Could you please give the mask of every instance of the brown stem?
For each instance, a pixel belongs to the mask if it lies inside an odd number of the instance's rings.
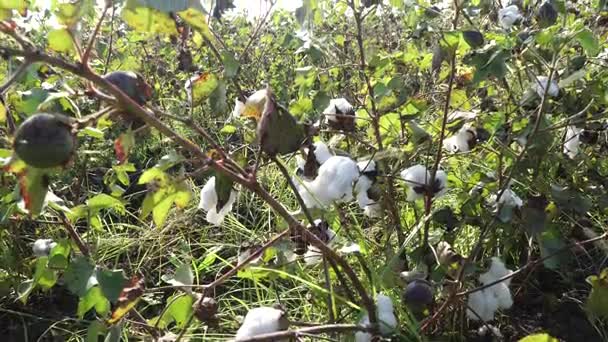
[[[273,162],[277,165],[281,173],[282,173],[294,194],[300,206],[311,226],[315,227],[315,223],[313,218],[305,204],[301,196],[290,175],[289,172],[283,164],[276,156],[272,156],[271,158]]]
[[[102,23],[108,10],[110,5],[111,5],[111,2],[106,2],[104,6],[104,8],[99,20],[90,38],[86,49],[83,54],[81,58],[81,64],[86,67],[88,67],[88,63],[90,55],[98,33],[100,29]]]
[[[90,252],[88,247],[87,246],[81,238],[75,228],[69,220],[63,215],[62,214],[60,218],[68,234],[77,246],[81,253],[86,257],[90,257]]]

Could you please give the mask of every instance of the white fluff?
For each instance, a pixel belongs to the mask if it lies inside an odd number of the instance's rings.
[[[50,251],[58,244],[55,242],[51,239],[37,239],[33,244],[33,248],[32,246],[34,256],[39,257],[49,256]]]
[[[548,95],[549,96],[554,97],[558,96],[559,92],[559,87],[554,77],[549,84],[549,78],[545,76],[537,76],[533,82],[532,89],[537,93],[539,97],[543,98],[546,90]]]
[[[245,104],[237,99],[235,105],[232,115],[235,118],[242,116],[250,117],[254,117],[258,118],[262,114],[266,101],[268,93],[266,89],[262,89],[257,91],[247,98]]]
[[[568,157],[572,159],[575,158],[579,151],[580,141],[580,134],[583,129],[572,125],[567,127],[566,132],[565,142],[563,148],[563,152],[568,155]]]
[[[314,150],[315,158],[320,165],[321,163],[321,165],[326,162],[329,158],[333,156],[333,155],[326,144],[322,141],[318,141],[314,143],[315,148]]]
[[[380,203],[376,202],[376,203],[368,205],[364,207],[364,214],[369,217],[371,218],[375,218],[383,216],[382,215],[382,208]]]
[[[199,79],[200,75],[194,75],[186,81],[185,85],[185,89],[187,96],[188,103],[192,105],[193,85],[194,82]],[[133,78],[137,78],[136,74]]]
[[[307,251],[303,257],[305,263],[309,266],[313,266],[319,264],[323,260],[322,256],[323,256],[320,250],[313,246],[309,246]],[[325,232],[326,237],[327,241],[326,244],[331,247],[335,242],[336,234],[333,230],[328,228]],[[319,225],[322,221],[319,219],[315,220],[315,225]]]
[[[353,107],[346,99],[342,98],[338,98],[336,99],[331,99],[328,105],[323,112],[326,117],[328,121],[332,121],[334,122],[338,120],[337,114],[341,113],[341,115],[348,113],[353,111]]]
[[[232,190],[228,200],[218,213],[216,206],[217,207],[218,198],[215,189],[215,177],[211,177],[207,182],[201,191],[200,196],[200,200],[198,208],[207,211],[206,220],[212,224],[218,226],[222,224],[226,215],[231,211],[236,198],[236,191]]]
[[[383,294],[378,294],[376,298],[376,307],[380,333],[384,336],[390,335],[393,330],[397,327],[397,320],[394,313],[393,304],[391,298]],[[366,332],[360,332],[355,333],[355,342],[372,342],[372,335]],[[367,325],[370,323],[368,314],[365,314],[360,321],[359,324],[363,325]]]
[[[493,319],[496,311],[499,309],[509,309],[513,304],[513,300],[509,288],[511,278],[508,279],[484,289],[473,293],[469,295],[468,302],[469,309],[467,311],[467,316],[474,321],[479,319],[472,311],[478,314],[483,321],[489,321]],[[479,276],[479,281],[484,285],[490,284],[506,276],[510,275],[512,271],[506,268],[503,262],[498,258],[494,256],[489,270]]]
[[[235,106],[232,113],[232,118],[239,118],[244,110],[245,110],[245,103],[244,103],[237,98],[235,101]]]
[[[498,19],[501,26],[505,29],[510,29],[517,20],[521,18],[521,13],[520,15],[519,8],[515,5],[510,5],[499,10],[498,15]]]
[[[523,203],[522,199],[512,190],[509,188],[504,191],[504,192],[497,203],[503,207],[511,207],[509,208],[522,207]],[[492,194],[489,198],[490,203],[496,204],[497,194]]]
[[[241,326],[237,332],[235,339],[237,341],[246,339],[257,335],[277,332],[286,329],[284,321],[285,320],[283,311],[270,307],[260,307],[249,310]]]
[[[470,140],[475,138],[475,134],[472,130],[470,126],[464,125],[456,134],[451,137],[444,140],[443,145],[444,149],[452,153],[463,152],[467,152],[471,150],[469,143]]]
[[[407,196],[406,201],[415,201],[424,198],[424,192],[418,193],[413,188],[424,186],[430,182],[431,174],[425,166],[419,164],[410,167],[404,170],[400,173],[401,177],[406,183],[408,186],[406,193]],[[437,182],[439,182],[438,190],[432,195],[437,198],[447,192],[447,175],[443,170],[438,170],[435,177]]]
[[[318,171],[318,176],[312,181],[303,180],[303,185],[299,187],[300,194],[307,208],[325,208],[336,202],[347,202],[353,199],[353,186],[359,177],[359,170],[356,163],[352,159],[341,156],[332,156],[323,163]]]

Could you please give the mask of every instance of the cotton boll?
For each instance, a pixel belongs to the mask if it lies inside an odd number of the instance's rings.
[[[558,96],[559,92],[559,88],[558,84],[554,78],[552,79],[550,84],[548,77],[544,76],[538,76],[533,82],[532,89],[537,93],[539,97],[543,98],[546,90],[547,91],[548,96],[554,97]]]
[[[355,187],[355,192],[357,197],[357,201],[359,205],[362,209],[366,206],[373,204],[375,201],[369,198],[367,191],[370,189],[373,184],[373,182],[369,177],[365,176],[361,176],[357,181]]]
[[[328,105],[323,112],[326,116],[328,121],[339,122],[339,115],[347,115],[351,113],[354,114],[354,109],[352,105],[344,98],[338,98],[336,99],[331,99]]]
[[[498,303],[495,297],[490,293],[485,290],[480,290],[482,291],[477,291],[470,294],[467,303],[467,317],[472,320],[479,320],[480,317],[483,322],[490,321],[494,319],[494,315],[498,308]]]
[[[476,138],[475,132],[470,127],[465,125],[454,135],[452,137],[448,138],[443,141],[443,147],[450,152],[454,153],[459,152],[466,152],[470,151],[473,146],[475,142]]]
[[[283,311],[270,307],[260,307],[249,310],[241,326],[237,332],[235,339],[237,341],[244,340],[257,335],[271,333],[288,329],[288,322]]]
[[[407,192],[407,201],[413,201],[424,198],[424,186],[430,178],[431,176],[426,167],[422,165],[415,165],[404,170],[400,173],[401,177],[406,183],[408,185]]]
[[[356,163],[350,158],[339,156],[332,156],[326,162],[322,164],[318,171],[318,175],[312,182],[304,181],[302,186],[299,190],[303,200],[308,208],[325,208],[336,202],[349,202],[353,197],[353,184],[359,177],[359,171]]]
[[[494,257],[490,260],[492,260],[490,268],[488,272],[490,274],[495,278],[493,281],[511,274],[514,272],[508,269],[507,269],[503,262],[497,257]],[[508,286],[510,283],[511,278],[508,279],[504,281]]]
[[[583,130],[582,128],[578,128],[572,125],[567,127],[566,132],[565,142],[563,148],[563,152],[571,159],[575,158],[579,151],[580,141],[580,134]]]
[[[50,252],[57,244],[51,239],[39,239],[34,242],[33,247],[32,246],[34,256],[39,257],[41,257],[48,256]]]
[[[201,191],[198,208],[207,211],[206,220],[212,224],[218,226],[222,224],[226,215],[232,210],[233,205],[236,200],[236,191],[232,190],[228,200],[218,213],[217,208],[218,197],[215,188],[215,177],[211,177],[207,182]]]
[[[503,309],[507,309],[511,308],[513,304],[513,300],[510,291],[508,287],[505,283],[501,282],[501,283],[495,285],[489,288],[493,293],[494,297],[495,297],[497,302],[498,308]]]
[[[376,218],[381,216],[382,214],[382,208],[380,204],[381,203],[373,203],[375,204],[371,204],[364,207],[364,215],[371,218]]]
[[[235,106],[232,113],[232,118],[237,119],[235,118],[239,118],[244,111],[245,109],[245,103],[244,103],[237,98],[235,101]]]
[[[512,190],[510,189],[506,189],[498,202],[499,203],[505,206],[512,207],[520,207],[524,204],[523,203],[522,199]]]
[[[521,13],[520,15],[519,8],[515,5],[511,5],[506,7],[499,10],[498,15],[498,19],[501,26],[505,29],[509,29],[513,26],[515,22],[521,18]]]
[[[323,164],[331,157],[333,156],[333,155],[326,144],[322,141],[318,141],[314,143],[315,148],[314,152],[316,160],[322,165]]]
[[[443,195],[447,192],[448,188],[447,187],[447,174],[446,172],[442,170],[438,170],[436,173],[435,178],[435,183],[433,186],[434,197],[439,197]]]
[[[380,333],[384,336],[390,335],[397,326],[397,320],[394,311],[393,304],[391,298],[383,294],[378,294],[376,300],[376,308],[378,319]],[[372,342],[372,335],[368,333],[359,331],[355,335],[355,342]],[[370,323],[368,314],[365,314],[359,322],[359,324],[365,326]]]

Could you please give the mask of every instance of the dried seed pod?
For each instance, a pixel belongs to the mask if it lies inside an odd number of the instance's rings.
[[[201,300],[197,300],[193,305],[194,316],[200,321],[204,323],[210,324],[214,324],[217,322],[218,318],[217,319],[218,304],[214,298],[209,297],[205,297]]]

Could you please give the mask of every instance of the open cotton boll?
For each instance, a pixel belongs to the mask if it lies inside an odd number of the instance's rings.
[[[554,78],[552,79],[550,83],[548,77],[544,76],[537,76],[533,82],[532,89],[537,93],[539,97],[543,98],[546,90],[548,95],[549,96],[554,97],[558,96],[559,92],[559,88],[558,84]]]
[[[48,256],[50,252],[57,244],[51,239],[37,239],[33,244],[33,248],[32,246],[34,256],[39,257],[41,257]]]
[[[522,200],[514,191],[510,189],[506,189],[498,202],[498,203],[508,207],[520,207],[524,204]]]
[[[303,255],[304,261],[307,265],[312,266],[319,264],[322,260],[322,255],[321,251],[317,248],[313,246],[309,246],[307,252]],[[330,246],[334,245],[336,234],[333,230],[328,228],[325,231],[326,236],[322,240],[326,241],[326,245]],[[317,221],[321,221],[317,219],[314,223],[318,225]]]
[[[494,315],[498,308],[498,303],[495,297],[491,294],[485,290],[481,290],[470,294],[467,301],[467,317],[472,320],[476,321],[480,319],[485,322],[490,321],[494,319]]]
[[[363,208],[364,212],[364,213],[367,217],[374,218],[381,217],[382,215],[382,209],[381,204],[376,202],[372,204],[368,205]]]
[[[339,121],[339,117],[336,115],[345,115],[353,113],[354,115],[354,109],[352,105],[344,98],[338,98],[334,99],[331,99],[327,107],[324,109],[323,114],[326,115],[328,121],[332,121],[335,122]]]
[[[471,150],[472,146],[472,142],[476,140],[475,133],[469,126],[465,125],[454,135],[448,138],[443,141],[443,147],[448,151],[453,153],[460,152],[467,152]]]
[[[430,184],[431,174],[424,165],[415,165],[400,172],[401,177],[406,183],[408,187],[406,191],[406,201],[415,201],[423,198],[427,187],[431,189],[433,197],[439,197],[447,192],[447,175],[444,171],[440,170],[436,172],[434,184],[431,186],[427,185]]]
[[[312,181],[304,181],[302,186],[299,187],[300,194],[305,203],[308,208],[325,208],[336,202],[347,202],[353,199],[353,184],[359,177],[359,170],[356,163],[350,158],[339,156],[332,156],[326,162],[322,164],[318,171],[318,176]]]
[[[520,15],[519,8],[515,5],[510,5],[499,10],[498,15],[498,19],[501,26],[505,29],[510,29],[514,24],[517,20],[521,18],[521,13]]]
[[[210,223],[217,226],[222,224],[226,215],[232,210],[233,205],[236,200],[236,191],[232,190],[228,200],[218,213],[217,208],[218,197],[215,188],[215,176],[209,179],[201,191],[200,196],[200,200],[198,208],[207,211],[206,220]]]
[[[281,310],[270,307],[260,307],[249,310],[241,326],[237,332],[235,339],[236,341],[243,340],[253,337],[253,336],[281,331],[288,329],[288,322],[283,311]]]
[[[492,258],[490,269],[485,274],[493,278],[485,278],[491,282],[492,282],[509,275],[514,272],[508,269],[507,269],[503,262],[497,257]],[[509,278],[504,281],[505,284],[509,285],[512,278]],[[480,275],[480,281],[485,284],[487,284],[482,280]]]
[[[383,294],[378,294],[376,300],[376,307],[378,319],[380,333],[384,336],[391,334],[397,326],[397,320],[394,311],[393,304],[391,298]],[[372,335],[366,332],[360,332],[355,333],[355,342],[372,342]],[[364,326],[370,323],[368,314],[365,314],[362,318],[359,323]]]
[[[245,103],[244,103],[237,98],[235,101],[235,106],[232,113],[232,118],[234,119],[239,118],[245,109]]]
[[[583,130],[582,128],[578,128],[572,125],[567,127],[565,140],[563,148],[563,152],[571,159],[575,158],[579,151],[580,141],[580,134]]]
[[[314,143],[315,148],[314,150],[315,158],[320,165],[321,163],[321,165],[326,162],[329,158],[333,156],[333,155],[326,144],[322,141],[318,141]]]

